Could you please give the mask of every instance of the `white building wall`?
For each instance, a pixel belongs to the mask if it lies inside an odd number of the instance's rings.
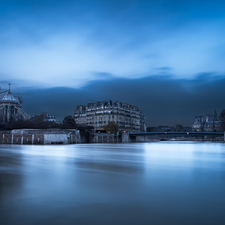
[[[68,141],[67,134],[44,134],[44,144],[51,144],[53,142],[57,143],[58,141],[58,143],[61,142],[64,144],[69,144]]]

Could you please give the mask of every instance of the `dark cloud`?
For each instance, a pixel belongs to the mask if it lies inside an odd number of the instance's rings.
[[[44,111],[54,114],[60,119],[69,114],[73,114],[76,105],[106,99],[112,99],[126,102],[139,106],[145,113],[148,125],[157,125],[164,124],[172,125],[179,123],[190,126],[194,116],[212,113],[215,108],[219,111],[224,107],[224,90],[225,85],[224,70],[224,52],[225,2],[218,0],[182,0],[108,0],[85,0],[79,1],[63,0],[0,0],[0,79],[5,81],[1,83],[2,89],[7,88],[8,81],[12,82],[12,88],[15,92],[20,91],[24,99],[24,107],[32,114]]]
[[[54,114],[60,119],[69,114],[73,115],[73,111],[79,103],[85,105],[89,102],[92,102],[100,100],[109,99],[121,101],[138,106],[144,112],[148,126],[165,125],[174,125],[178,123],[189,125],[193,122],[194,116],[199,115],[212,114],[216,108],[220,112],[225,106],[225,94],[224,90],[225,84],[225,80],[224,76],[218,77],[217,79],[211,80],[209,76],[205,83],[198,80],[175,80],[164,75],[164,78],[155,76],[156,77],[148,77],[140,79],[117,79],[91,82],[86,86],[80,89],[64,88],[39,89],[31,90],[24,89],[21,94],[24,101],[24,108],[32,114],[43,112]]]

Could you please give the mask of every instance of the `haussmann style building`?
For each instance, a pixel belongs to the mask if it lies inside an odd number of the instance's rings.
[[[84,125],[93,126],[97,132],[104,129],[102,128],[110,122],[113,121],[117,124],[119,131],[146,131],[146,127],[145,118],[143,112],[136,106],[122,102],[109,100],[110,101],[100,101],[93,103],[88,103],[87,106],[82,105],[78,105],[76,110],[74,110],[74,117],[76,124],[80,125]]]
[[[213,132],[222,131],[222,122],[220,116],[218,118],[217,113],[217,112],[215,109],[214,115],[206,115],[205,119],[203,116],[196,116],[194,121],[192,125],[192,131],[210,132]]]
[[[29,119],[32,117],[27,112],[23,110],[23,105],[22,107],[23,100],[22,102],[22,97],[18,95],[18,96],[13,95],[10,90],[10,85],[12,84],[9,84],[9,89],[5,91],[1,92],[1,88],[0,91],[0,122],[5,122],[7,123],[14,119]]]

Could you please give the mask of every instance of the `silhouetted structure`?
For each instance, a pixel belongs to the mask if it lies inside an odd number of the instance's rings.
[[[214,115],[206,115],[205,120],[203,116],[199,116],[195,117],[195,119],[192,125],[192,130],[195,131],[209,132],[218,131],[222,131],[222,123],[220,115],[218,118],[217,113],[217,112],[215,109]]]
[[[18,96],[14,96],[11,92],[10,90],[10,86],[11,84],[9,82],[9,89],[0,93],[0,122],[2,123],[6,122],[7,123],[13,120],[23,119],[26,120],[31,118],[31,116],[26,112],[23,109],[22,103],[23,103],[22,99],[19,95],[19,93],[18,92]]]
[[[32,117],[32,120],[41,121],[56,122],[56,118],[55,115],[52,115],[44,112],[40,114],[38,114]]]

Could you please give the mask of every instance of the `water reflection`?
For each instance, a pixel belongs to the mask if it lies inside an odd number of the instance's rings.
[[[6,147],[4,149],[0,149],[0,201],[3,200],[9,191],[9,189],[18,188],[19,184],[20,186],[22,182],[22,177],[20,172],[22,164],[21,159],[21,154],[20,154],[10,150],[12,149],[8,146],[4,146]]]
[[[107,144],[95,144],[38,146],[0,145],[0,200],[1,224],[108,224],[222,224],[225,220],[224,210],[225,204],[225,143],[162,142],[157,143]]]
[[[82,153],[78,156],[80,157],[75,159],[76,166],[77,166],[81,169],[94,170],[95,172],[100,171],[111,173],[141,173],[143,169],[143,163],[142,165],[143,159],[143,151],[138,151],[134,146],[130,146],[130,148],[123,148],[123,145],[119,145],[119,149],[117,144],[113,145],[101,144],[103,145],[93,145],[91,154],[88,146],[84,146]]]

